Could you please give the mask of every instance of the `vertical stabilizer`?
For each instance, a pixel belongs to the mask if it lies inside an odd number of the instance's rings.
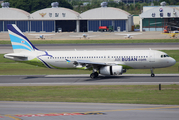
[[[7,25],[8,30],[11,41],[12,46],[14,53],[16,53],[28,51],[33,51],[38,50],[28,39],[15,24],[11,24]]]

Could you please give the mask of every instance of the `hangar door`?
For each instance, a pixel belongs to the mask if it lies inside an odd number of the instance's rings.
[[[7,25],[10,24],[15,24],[15,21],[4,21],[4,31],[9,31],[7,29]]]
[[[90,31],[97,32],[99,28],[99,26],[105,26],[110,27],[108,26],[113,26],[114,31],[117,31],[117,27],[121,27],[120,28],[121,31],[125,31],[126,29],[126,20],[89,20],[88,23],[88,31]]]
[[[87,32],[87,20],[80,20],[80,32]]]
[[[99,28],[100,24],[99,25],[99,20],[89,20],[88,23],[88,31],[92,31],[97,32]]]
[[[76,30],[76,20],[56,20],[55,22],[56,30],[57,33],[58,28],[62,28],[62,32],[75,32]]]
[[[114,23],[114,31],[115,31],[119,30],[116,28],[120,27],[120,31],[125,31],[126,29],[126,20],[115,20]]]
[[[3,31],[3,21],[0,21],[0,32]]]

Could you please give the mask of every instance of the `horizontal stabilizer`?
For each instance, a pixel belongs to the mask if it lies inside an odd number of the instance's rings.
[[[9,53],[11,54],[6,54],[5,53],[4,58],[6,58],[14,60],[27,60],[28,57],[24,55],[20,54]]]

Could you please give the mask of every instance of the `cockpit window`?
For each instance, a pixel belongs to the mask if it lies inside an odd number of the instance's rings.
[[[169,57],[169,55],[161,55],[161,58],[165,57]]]

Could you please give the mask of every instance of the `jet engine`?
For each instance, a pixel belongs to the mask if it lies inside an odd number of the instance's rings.
[[[123,73],[123,67],[121,66],[116,65],[114,66],[106,66],[102,67],[99,69],[99,73],[105,75],[119,75]]]

